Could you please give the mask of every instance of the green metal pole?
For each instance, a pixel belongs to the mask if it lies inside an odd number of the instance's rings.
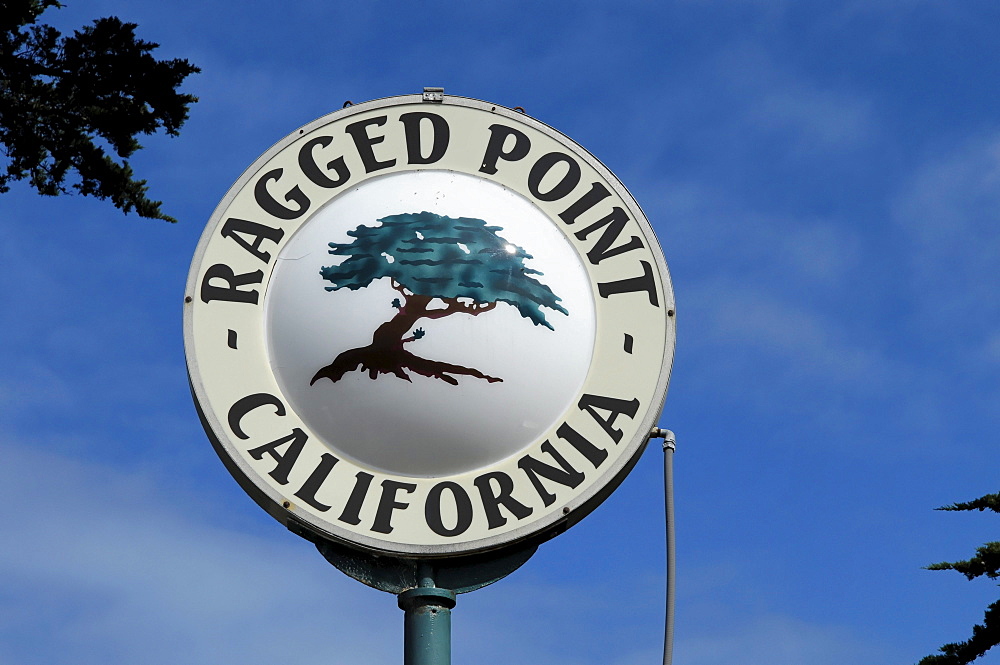
[[[398,605],[404,612],[404,665],[451,665],[451,610],[456,604],[456,595],[454,591],[436,587],[429,571],[422,570],[419,576],[420,586],[403,592],[398,595]]]

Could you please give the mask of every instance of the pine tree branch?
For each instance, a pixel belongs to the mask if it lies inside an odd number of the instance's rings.
[[[988,509],[1000,514],[1000,493],[996,494],[989,494],[968,502],[956,503],[950,505],[937,508],[936,510],[953,511],[963,511],[976,510],[983,511]]]
[[[940,648],[941,654],[931,655],[919,661],[918,665],[967,665],[980,657],[993,647],[1000,643],[1000,600],[989,606],[986,611],[983,624],[974,624],[972,637],[964,642],[946,644]],[[1000,578],[1000,542],[988,542],[976,550],[976,556],[964,561],[935,563],[926,568],[932,570],[955,570],[963,574],[970,580],[985,575],[992,579]],[[938,508],[938,510],[959,511],[977,510],[982,511],[987,509],[1000,513],[1000,494],[990,494],[968,502],[958,503]]]
[[[156,60],[151,54],[159,45],[136,38],[134,25],[114,17],[102,18],[66,37],[49,25],[35,25],[39,15],[47,8],[62,6],[53,0],[7,0],[0,11],[0,145],[5,159],[0,165],[0,192],[8,191],[13,181],[25,180],[41,195],[59,195],[74,189],[81,194],[107,200],[126,213],[134,211],[143,217],[177,221],[160,210],[161,202],[148,199],[146,181],[135,177],[127,159],[142,147],[137,138],[163,130],[167,135],[176,136],[197,97],[176,91],[186,77],[201,70],[185,60]]]
[[[977,555],[968,560],[953,562],[944,562],[936,563],[926,567],[929,570],[954,570],[963,574],[970,580],[985,575],[992,579],[1000,578],[1000,542],[989,542],[976,549]]]
[[[976,624],[973,628],[973,636],[965,642],[947,644],[941,647],[941,654],[928,656],[919,661],[918,665],[967,665],[983,655],[993,647],[1000,644],[1000,600],[989,606],[985,613],[983,624]]]

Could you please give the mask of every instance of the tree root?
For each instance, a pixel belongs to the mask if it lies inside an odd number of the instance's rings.
[[[413,381],[406,370],[425,377],[439,379],[451,385],[459,385],[456,376],[469,376],[491,382],[503,382],[501,378],[488,375],[476,369],[422,358],[402,349],[394,349],[387,351],[371,345],[346,351],[338,355],[332,363],[320,369],[311,379],[310,386],[324,378],[337,382],[348,372],[360,369],[367,372],[370,379],[374,380],[381,374],[390,374],[407,381]]]

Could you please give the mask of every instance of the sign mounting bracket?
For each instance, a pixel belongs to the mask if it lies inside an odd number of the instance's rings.
[[[439,103],[443,102],[444,94],[444,87],[423,87],[422,102],[428,102]]]

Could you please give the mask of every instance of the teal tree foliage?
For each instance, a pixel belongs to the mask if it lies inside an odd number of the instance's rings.
[[[324,377],[336,382],[347,372],[359,369],[367,371],[372,380],[385,373],[410,381],[409,371],[457,385],[456,375],[467,375],[493,382],[502,380],[472,368],[421,358],[403,347],[426,336],[423,328],[412,329],[420,321],[461,314],[477,316],[495,308],[501,302],[516,308],[519,314],[537,326],[554,329],[541,308],[569,314],[552,290],[532,276],[543,274],[523,264],[531,255],[497,234],[503,229],[476,218],[452,218],[428,212],[388,215],[376,226],[359,226],[347,234],[355,240],[349,243],[330,243],[329,254],[346,257],[341,263],[320,269],[321,278],[334,284],[327,291],[362,289],[383,278],[401,295],[390,303],[397,312],[374,331],[371,345],[345,351],[315,374],[312,384]]]
[[[69,186],[81,194],[107,200],[126,213],[134,210],[139,216],[177,221],[161,212],[161,202],[148,199],[146,181],[137,179],[127,159],[142,147],[136,137],[151,134],[162,128],[168,135],[177,135],[197,97],[176,92],[185,77],[200,70],[184,59],[156,60],[151,53],[159,45],[135,38],[136,25],[114,17],[102,18],[64,38],[56,28],[36,22],[45,9],[62,6],[55,0],[0,0],[0,192],[8,192],[12,181],[26,180],[41,195],[67,194]]]
[[[941,653],[928,656],[919,661],[919,665],[967,665],[980,657],[993,647],[1000,644],[1000,600],[988,606],[986,610],[983,623],[974,625],[971,638],[963,642],[946,644],[939,649]],[[1000,577],[1000,542],[988,542],[977,549],[975,556],[967,560],[955,562],[940,562],[927,567],[931,570],[954,570],[963,574],[969,581],[985,575],[992,580]],[[989,510],[1000,513],[1000,494],[990,494],[969,502],[953,504],[938,509],[952,511]]]

